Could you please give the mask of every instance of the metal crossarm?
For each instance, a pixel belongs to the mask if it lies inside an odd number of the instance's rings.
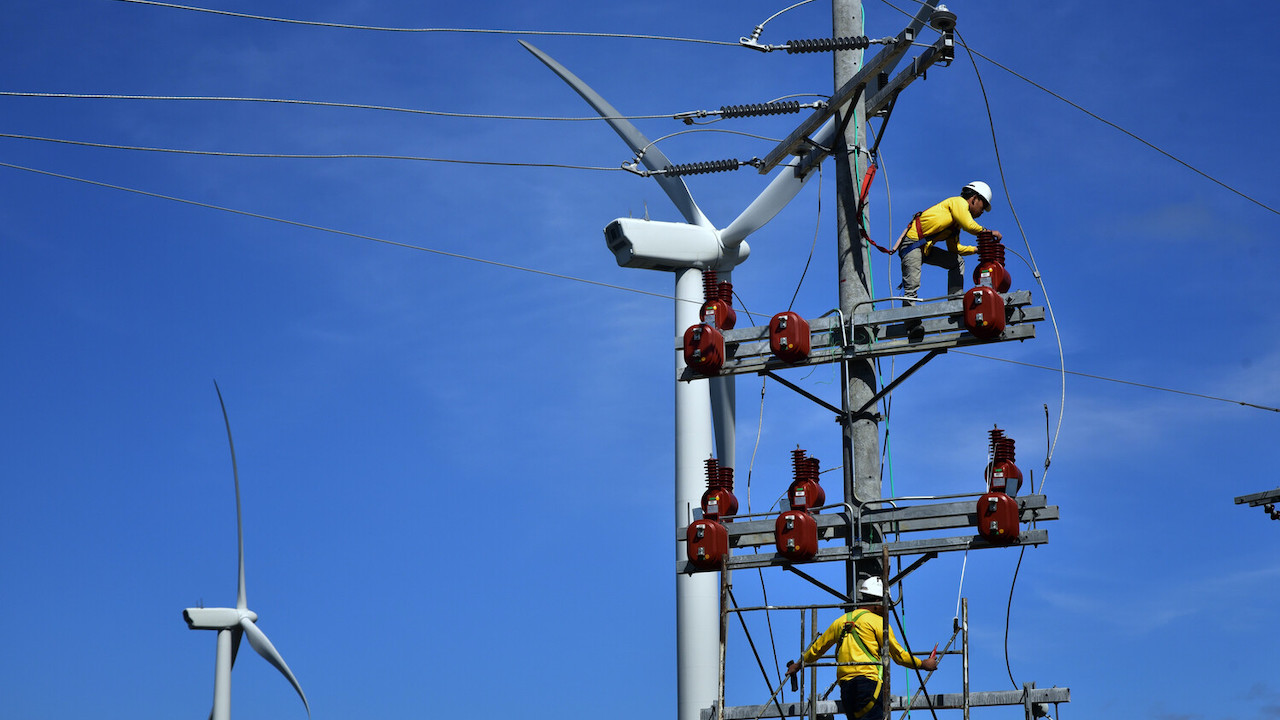
[[[968,693],[968,707],[1020,706],[1026,703],[1057,703],[1070,702],[1070,689],[1061,687]],[[723,720],[750,720],[757,718],[801,717],[809,714],[809,703],[785,702],[766,705],[724,707]],[[929,701],[936,710],[955,710],[964,708],[964,696],[960,693],[938,693],[929,695]],[[843,705],[838,701],[817,701],[815,709],[817,719],[829,720],[844,713]],[[890,710],[901,711],[906,709],[909,698],[895,694],[890,701]],[[715,716],[712,707],[701,711],[701,720],[712,720]],[[916,703],[916,709],[926,706],[922,699]]]
[[[1035,338],[1035,323],[1045,319],[1044,307],[1031,306],[1031,293],[1024,290],[1003,294],[1008,315],[1005,331],[994,339],[978,339],[963,328],[963,299],[921,303],[913,306],[854,313],[843,328],[838,316],[825,316],[810,321],[810,351],[807,359],[794,363],[788,363],[774,356],[770,348],[768,326],[761,326],[723,331],[726,357],[719,375],[761,373],[859,358],[871,358],[916,352],[943,351],[952,348]],[[905,322],[919,319],[925,333],[921,339],[907,337]],[[687,381],[701,377],[683,366],[678,373],[678,380]],[[683,348],[683,337],[676,337],[676,349]]]
[[[864,510],[855,517],[846,506],[835,506],[839,511],[813,514],[820,542],[850,538],[851,526],[874,525],[882,535],[893,533],[933,532],[976,527],[976,496],[972,500],[914,505],[905,507]],[[878,555],[884,547],[892,557],[963,550],[1045,544],[1048,540],[1046,530],[1027,528],[1020,533],[1018,540],[1008,545],[995,544],[974,533],[951,537],[933,537],[884,543],[864,542],[853,545],[821,548],[811,562],[843,561]],[[731,550],[775,545],[775,515],[762,519],[738,519],[725,523]],[[1025,524],[1059,519],[1059,507],[1048,505],[1045,495],[1028,495],[1014,498],[1019,504],[1020,521]],[[745,553],[728,558],[727,567],[733,569],[792,565],[796,563],[777,553]],[[677,573],[697,572],[687,561],[677,560]],[[677,542],[685,542],[685,528],[677,530]]]

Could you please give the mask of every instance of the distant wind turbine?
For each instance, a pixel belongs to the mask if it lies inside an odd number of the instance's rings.
[[[220,389],[214,382],[228,435],[235,485],[239,558],[237,603],[235,608],[187,608],[182,613],[190,629],[218,631],[217,642],[213,708],[210,716],[211,720],[230,720],[231,674],[242,636],[246,634],[252,648],[281,672],[290,682],[302,700],[309,716],[309,704],[299,683],[279,653],[262,630],[255,625],[258,615],[247,607],[245,583],[243,530],[237,466],[229,419]]]

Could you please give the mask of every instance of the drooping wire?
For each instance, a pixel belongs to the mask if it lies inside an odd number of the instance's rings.
[[[1039,490],[1042,491],[1059,437],[1065,412],[1066,392],[1066,378],[1065,357],[1060,331],[1050,299],[1024,228],[1011,199],[1000,153],[994,123],[994,118],[984,84],[973,53],[969,49],[958,30],[955,34],[957,40],[968,53],[977,78],[987,112],[997,166],[1007,203],[1024,242],[1034,277],[1041,290],[1050,321],[1054,331],[1061,366],[1061,394],[1058,420],[1050,447],[1050,451],[1046,457]]]
[[[790,312],[797,298],[806,276],[815,252],[816,246],[821,224],[822,172],[822,166],[818,165],[818,172],[817,205],[817,219],[815,222],[815,230],[813,239],[809,253],[803,270],[787,309]]]
[[[1014,589],[1020,568],[1021,563],[1027,546],[1023,546],[1020,551],[1018,560],[1011,584],[1006,612],[1006,618],[1004,636],[1004,652],[1007,672],[1014,689],[1019,687],[1014,679],[1011,669],[1008,647],[1008,643],[1012,602]]]
[[[1040,287],[1056,339],[1061,369],[1061,395],[1058,422],[1045,459],[1040,488],[1042,490],[1051,462],[1053,452],[1058,440],[1065,411],[1067,373],[1061,335],[1051,303],[1027,236],[1012,201],[1000,156],[993,115],[983,81],[975,59],[958,30],[955,37],[968,54],[977,78],[987,112],[997,166],[1008,206],[1025,244],[1033,274]],[[1013,678],[1008,647],[1008,640],[1012,601],[1021,564],[1025,550],[1025,545],[1020,552],[1018,561],[1010,586],[1006,615],[1004,642],[1004,654],[1009,677],[1016,690],[1017,685]]]
[[[299,25],[343,29],[386,32],[415,33],[457,33],[597,37],[672,41],[737,47],[739,43],[701,39],[638,34],[561,31],[515,30],[471,28],[416,28],[373,26],[303,20],[257,15],[149,0],[116,0],[120,2],[184,10],[247,19]]]
[[[977,51],[965,47],[970,54],[981,58],[1004,71],[1078,110],[1092,118],[1124,134],[1232,193],[1273,213],[1280,214],[1280,210],[1266,204],[1210,175],[1136,134],[1098,115],[1076,103]],[[915,17],[887,0],[880,0],[883,4],[908,17]],[[921,0],[910,0],[922,6]],[[956,33],[958,40],[960,33]]]

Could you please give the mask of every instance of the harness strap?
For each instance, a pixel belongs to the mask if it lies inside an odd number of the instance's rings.
[[[852,636],[859,647],[866,655],[870,659],[874,661],[878,659],[877,655],[871,652],[856,631],[855,624],[860,617],[869,611],[863,610],[849,613],[842,633],[841,644],[843,645],[844,636]],[[883,681],[883,665],[877,665],[877,674],[876,685],[871,698],[862,708],[855,710],[846,707],[846,712],[852,712],[851,717],[860,718],[873,708],[877,698],[880,694]]]

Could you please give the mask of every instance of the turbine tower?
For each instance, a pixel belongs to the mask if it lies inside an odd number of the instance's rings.
[[[606,238],[620,266],[671,272],[675,275],[675,336],[701,321],[702,271],[713,270],[723,279],[750,254],[745,238],[768,222],[797,194],[812,174],[796,177],[797,158],[781,165],[773,180],[730,225],[718,230],[697,205],[682,178],[661,173],[672,164],[663,153],[605,99],[554,59],[523,40],[519,42],[570,86],[616,131],[638,157],[686,220],[686,224],[626,218],[615,220],[606,228]],[[735,417],[734,378],[729,376],[676,383],[675,396],[675,526],[683,527],[692,520],[692,510],[700,505],[704,462],[712,453],[712,432],[720,466],[734,468]],[[718,680],[719,585],[713,573],[676,576],[677,608],[678,720],[698,720],[700,709],[714,704]],[[817,145],[830,146],[837,128],[831,119],[813,136]],[[685,366],[681,350],[675,353],[676,374]],[[677,543],[676,561],[684,559]]]
[[[182,613],[190,629],[218,631],[217,641],[214,692],[211,720],[230,720],[231,674],[242,636],[247,636],[251,647],[260,655],[278,669],[290,682],[303,702],[309,717],[309,704],[299,682],[265,634],[256,624],[258,615],[247,607],[245,580],[243,532],[237,465],[229,420],[220,390],[215,382],[217,392],[228,436],[235,485],[238,545],[238,585],[236,608],[187,608]]]

